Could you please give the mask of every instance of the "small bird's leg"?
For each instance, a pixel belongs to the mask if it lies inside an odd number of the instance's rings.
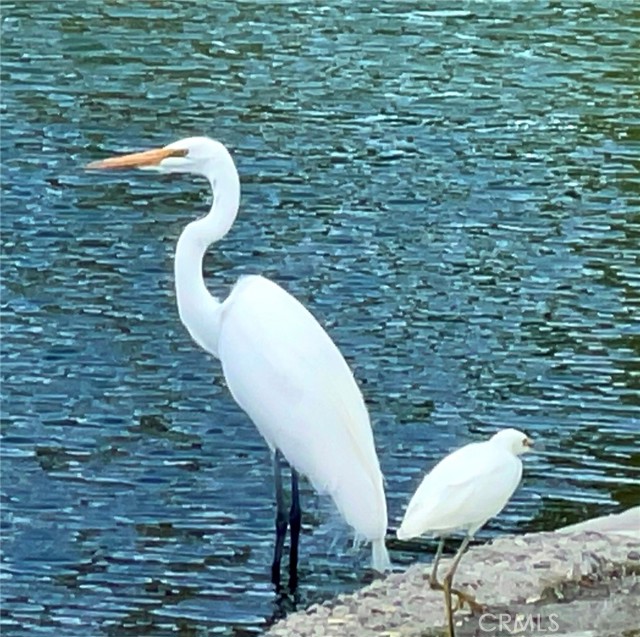
[[[432,588],[442,588],[437,579],[437,572],[438,564],[442,554],[444,547],[444,537],[441,537],[438,545],[436,554],[434,558],[432,570],[429,580]]]
[[[453,610],[454,612],[462,608],[466,602],[473,614],[482,614],[485,610],[484,606],[476,601],[474,597],[468,594],[463,592],[456,588],[449,586],[450,593],[456,596],[457,600],[455,608]],[[434,590],[445,590],[443,583],[436,582],[430,587]]]
[[[458,598],[459,602],[467,602],[473,612],[483,611],[483,607],[475,601],[473,597],[458,590],[452,588],[453,577],[460,561],[470,541],[471,537],[467,535],[462,542],[450,568],[445,577],[442,585],[445,597],[446,618],[448,623],[449,637],[454,637],[453,610],[451,600],[451,594],[454,593]]]
[[[273,457],[274,478],[276,502],[276,517],[275,521],[276,533],[276,537],[274,551],[274,557],[272,565],[271,580],[277,592],[280,592],[280,566],[285,538],[287,529],[287,516],[284,503],[284,499],[281,476],[280,453],[276,450]]]
[[[446,618],[448,626],[448,637],[455,637],[453,618],[453,612],[451,595],[452,591],[451,584],[452,586],[453,577],[459,562],[470,541],[470,537],[467,535],[462,542],[460,548],[455,556],[452,564],[444,579],[442,584],[445,600]],[[457,591],[456,595],[460,595]]]
[[[483,613],[484,607],[477,603],[473,597],[455,588],[449,587],[452,594],[456,595],[457,599],[456,607],[454,608],[454,612],[460,609],[466,602],[474,613]],[[430,587],[434,590],[444,590],[443,584],[437,580],[437,570],[444,546],[444,538],[441,538],[434,560],[431,574],[429,578]]]
[[[297,589],[298,576],[297,570],[298,560],[298,556],[299,538],[301,526],[301,510],[299,496],[298,473],[291,467],[291,506],[289,516],[290,535],[291,539],[289,569],[289,588],[292,593]]]
[[[447,623],[447,637],[455,637],[455,631],[454,626],[451,593],[451,580],[445,579],[442,585],[442,590],[444,591],[445,607],[445,619]]]
[[[451,587],[454,573],[471,539],[471,536],[467,536],[463,541],[455,557],[451,567],[445,578],[449,578],[449,585],[451,592],[457,596],[458,600],[458,605],[456,609],[461,608],[465,602],[473,613],[481,614],[485,609],[482,605],[477,602],[473,596]]]

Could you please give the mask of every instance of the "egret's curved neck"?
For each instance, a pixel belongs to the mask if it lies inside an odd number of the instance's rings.
[[[218,158],[215,164],[206,165],[202,173],[208,180],[212,188],[213,200],[211,208],[207,215],[187,225],[178,240],[175,257],[175,283],[178,308],[181,320],[195,341],[206,350],[217,356],[217,348],[220,326],[220,314],[221,302],[210,294],[205,284],[202,269],[204,256],[208,247],[225,236],[232,226],[238,212],[240,196],[240,186],[239,177],[231,156]]]

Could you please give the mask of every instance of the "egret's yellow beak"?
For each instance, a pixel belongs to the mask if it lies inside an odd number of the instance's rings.
[[[530,438],[526,438],[524,442],[524,446],[529,448],[534,447],[534,440]]]
[[[154,149],[141,152],[118,156],[92,162],[86,165],[85,168],[90,170],[99,169],[118,169],[135,168],[151,166],[156,166],[164,159],[170,157],[185,157],[189,152],[185,149],[181,149],[166,147]]]

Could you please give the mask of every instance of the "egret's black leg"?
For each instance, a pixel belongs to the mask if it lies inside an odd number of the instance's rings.
[[[291,593],[296,590],[298,579],[297,567],[298,563],[298,555],[299,539],[301,524],[301,511],[299,497],[298,474],[292,467],[291,470],[291,506],[289,516],[290,535],[291,539],[289,569],[289,586]]]
[[[276,536],[271,576],[272,582],[278,592],[280,589],[280,567],[283,549],[287,528],[287,518],[282,487],[280,459],[280,453],[276,450],[273,457],[274,478],[276,502],[276,518],[275,520]]]

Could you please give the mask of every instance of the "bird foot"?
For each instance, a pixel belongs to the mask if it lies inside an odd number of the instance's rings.
[[[456,596],[456,607],[452,610],[457,611],[463,608],[466,603],[473,614],[482,614],[486,609],[486,607],[476,601],[474,597],[455,588],[450,588],[450,592]],[[429,579],[430,586],[432,590],[445,590],[443,584],[433,577]]]
[[[476,600],[473,596],[456,589],[451,589],[451,592],[456,595],[457,599],[456,608],[455,606],[454,612],[463,608],[465,603],[468,605],[470,610],[473,615],[480,615],[484,613],[486,609],[486,607],[478,602]]]

